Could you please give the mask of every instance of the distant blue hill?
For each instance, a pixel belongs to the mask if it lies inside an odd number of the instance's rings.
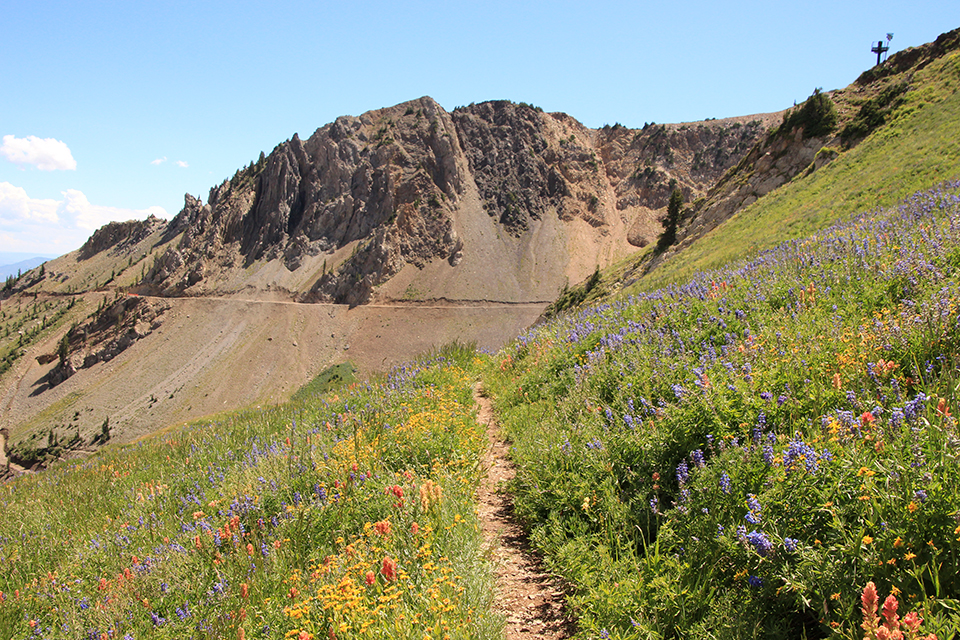
[[[18,272],[23,273],[30,270],[51,259],[52,256],[39,256],[28,254],[21,254],[10,252],[0,252],[0,280],[4,280],[9,276],[17,276]]]

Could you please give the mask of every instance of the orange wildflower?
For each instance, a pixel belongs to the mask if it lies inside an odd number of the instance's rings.
[[[940,397],[936,410],[939,415],[946,417],[950,417],[951,415],[950,409],[946,406],[946,399]]]
[[[877,614],[878,596],[874,582],[870,580],[864,588],[861,598],[863,619],[862,627],[869,637],[877,628],[878,619]]]
[[[380,572],[387,581],[395,581],[397,577],[397,566],[395,561],[387,555],[383,560]]]

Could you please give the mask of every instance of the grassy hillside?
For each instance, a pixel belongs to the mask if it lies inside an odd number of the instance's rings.
[[[475,358],[472,350],[452,348],[442,354],[394,371],[385,381],[320,395],[305,390],[296,401],[280,408],[225,416],[212,423],[197,423],[124,447],[108,447],[83,462],[61,463],[40,474],[22,477],[0,488],[0,637],[7,638],[381,638],[494,638],[503,621],[489,612],[490,571],[481,555],[472,498],[479,476],[478,461],[485,439],[471,413]]]
[[[817,236],[787,243],[747,263],[699,275],[690,282],[554,319],[492,356],[457,347],[397,370],[381,382],[332,389],[334,371],[282,407],[229,415],[165,432],[130,446],[109,446],[85,461],[63,462],[0,487],[0,633],[3,637],[180,638],[494,638],[501,633],[503,620],[490,612],[491,570],[481,546],[473,500],[485,440],[473,416],[472,385],[480,373],[514,442],[516,507],[551,566],[571,583],[582,637],[629,638],[859,637],[861,590],[871,582],[899,599],[900,614],[922,615],[924,628],[948,639],[960,623],[960,581],[954,569],[960,557],[960,437],[955,416],[960,398],[960,183],[915,195],[900,206],[856,217]]]
[[[960,537],[960,439],[956,419],[960,373],[960,182],[915,195],[900,206],[859,216],[808,239],[787,242],[747,263],[697,275],[690,282],[587,309],[536,328],[491,360],[483,380],[515,445],[514,454],[520,470],[514,488],[516,505],[552,566],[577,587],[576,604],[584,634],[613,638],[772,638],[861,637],[860,592],[869,581],[900,599],[900,612],[917,611],[943,639],[960,626]]]
[[[732,260],[746,257],[785,240],[804,237],[859,212],[894,204],[914,192],[942,181],[960,176],[960,80],[960,51],[933,61],[909,79],[911,90],[902,95],[902,101],[881,129],[819,170],[797,179],[772,192],[737,214],[710,234],[682,252],[682,259],[672,259],[635,285],[632,292],[684,281],[700,270],[717,268]]]
[[[474,501],[485,440],[473,415],[472,385],[480,374],[511,437],[519,475],[512,487],[516,507],[551,567],[569,581],[582,638],[860,638],[862,589],[875,583],[881,598],[893,593],[905,618],[949,639],[960,624],[960,467],[960,437],[955,416],[960,407],[960,183],[951,183],[766,252],[752,261],[697,275],[689,282],[552,319],[495,355],[456,347],[399,369],[380,382],[335,388],[333,369],[282,407],[235,414],[170,430],[129,446],[109,446],[84,461],[63,462],[0,487],[0,636],[120,638],[495,638],[504,621],[490,610],[491,572],[478,529]]]

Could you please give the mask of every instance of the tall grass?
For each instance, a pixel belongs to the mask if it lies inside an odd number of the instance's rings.
[[[515,447],[517,508],[553,567],[576,585],[575,603],[584,634],[616,638],[860,637],[859,596],[868,580],[924,616],[928,629],[949,638],[959,623],[960,583],[956,570],[960,545],[960,435],[957,431],[960,337],[960,182],[915,195],[897,207],[863,214],[812,237],[785,243],[749,262],[697,276],[690,281],[557,319],[531,331],[492,359],[483,378]]]
[[[380,383],[353,386],[325,396],[313,394],[279,408],[239,413],[169,431],[127,447],[108,447],[86,461],[56,464],[41,474],[22,477],[0,488],[0,637],[61,638],[469,638],[498,636],[503,621],[489,611],[491,569],[480,551],[480,535],[473,504],[484,437],[474,417],[471,390],[475,357],[470,349],[453,348],[394,371]]]

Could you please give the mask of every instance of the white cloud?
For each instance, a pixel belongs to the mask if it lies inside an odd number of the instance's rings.
[[[163,163],[168,159],[165,155],[164,157],[155,159],[149,164],[156,166],[159,165]]]
[[[43,254],[65,253],[78,248],[92,232],[108,222],[147,218],[150,214],[163,218],[169,217],[162,207],[156,206],[136,210],[92,204],[81,191],[70,189],[62,192],[62,200],[30,198],[24,189],[5,182],[0,182],[0,237],[6,250],[45,253]]]
[[[176,163],[178,167],[185,168],[189,167],[189,165],[186,161],[178,160],[177,159]]]
[[[13,135],[5,135],[0,150],[0,154],[7,158],[11,162],[21,165],[28,164],[36,166],[40,170],[44,171],[65,170],[75,170],[77,165],[68,146],[64,142],[51,138],[42,139],[35,136],[28,136],[24,138],[17,138]]]
[[[6,223],[11,220],[17,220],[41,223],[57,223],[59,219],[57,215],[58,201],[51,199],[30,199],[23,188],[18,187],[6,182],[0,182],[0,223]]]

